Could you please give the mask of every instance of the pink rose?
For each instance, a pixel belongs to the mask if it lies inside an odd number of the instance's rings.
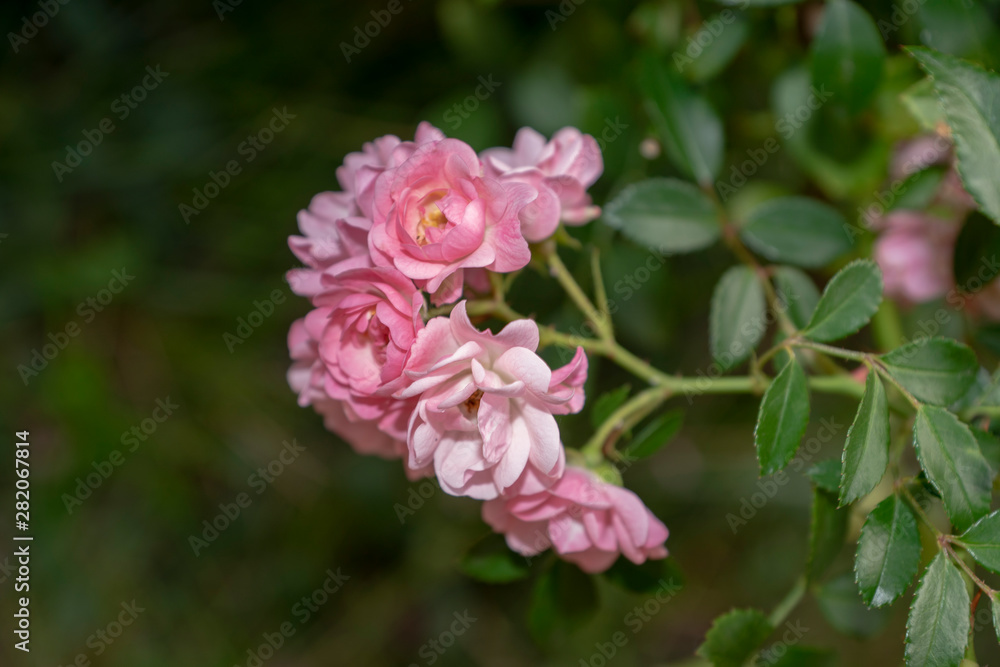
[[[348,154],[342,166],[337,169],[337,178],[344,192],[324,192],[315,196],[307,210],[299,211],[298,220],[302,236],[289,236],[289,246],[293,252],[308,268],[294,269],[286,275],[293,292],[311,298],[321,291],[320,277],[324,272],[335,273],[346,269],[372,266],[368,243],[375,181],[383,172],[404,161],[416,150],[417,146],[444,138],[443,132],[423,121],[417,128],[415,142],[401,141],[397,136],[387,135],[363,145],[362,151]]]
[[[345,438],[360,452],[395,458],[404,453],[407,427],[416,404],[414,399],[400,400],[379,391],[399,378],[416,335],[423,327],[421,312],[424,299],[412,282],[391,268],[364,268],[323,275],[324,291],[315,298],[316,309],[294,324],[289,335],[289,345],[294,363],[289,372],[289,383],[299,394],[301,405],[312,405],[325,417],[327,427]]]
[[[409,279],[392,268],[353,269],[336,275],[323,275],[324,292],[313,299],[317,308],[305,316],[305,325],[310,337],[317,341],[319,357],[325,367],[324,392],[332,398],[345,401],[353,412],[363,419],[380,423],[390,415],[395,418],[385,424],[388,433],[398,438],[405,437],[405,425],[399,421],[399,401],[385,394],[376,393],[384,386],[398,379],[417,334],[423,327],[421,312],[424,304],[422,295]]]
[[[371,221],[358,215],[356,207],[350,194],[338,192],[323,192],[313,198],[308,209],[298,212],[298,223],[303,236],[290,236],[288,240],[290,249],[307,268],[292,269],[287,274],[287,279],[293,292],[302,296],[313,297],[322,292],[321,277],[324,272],[334,272],[372,265],[367,243]]]
[[[401,164],[381,174],[375,184],[374,223],[369,240],[375,265],[394,267],[432,294],[435,303],[448,303],[461,295],[464,269],[483,268],[499,272],[510,272],[524,267],[531,257],[528,245],[521,233],[517,214],[535,196],[531,188],[519,183],[504,184],[482,176],[478,158],[469,145],[454,139],[443,139],[421,145]]]
[[[563,453],[554,414],[564,414],[579,409],[583,402],[582,385],[586,369],[581,350],[567,368],[553,373],[536,352],[539,339],[537,323],[526,319],[510,323],[499,333],[481,332],[471,325],[463,301],[454,307],[450,317],[435,317],[419,332],[404,370],[406,386],[394,394],[399,399],[419,399],[408,430],[409,465],[417,469],[432,463],[442,488],[449,494],[490,500],[519,482],[534,489],[551,484],[561,473]],[[521,480],[524,474],[534,481]]]
[[[612,565],[620,553],[635,564],[668,556],[664,543],[668,536],[668,530],[632,492],[604,481],[588,470],[568,465],[562,478],[547,490],[529,495],[505,496],[490,500],[482,508],[483,519],[497,532],[505,535],[509,548],[523,555],[533,556],[551,547],[564,559],[574,563],[587,573],[602,572]]]
[[[592,201],[586,190],[596,181],[603,171],[603,162],[600,149],[595,139],[571,127],[560,129],[547,144],[542,135],[530,128],[525,127],[518,131],[512,148],[491,148],[482,153],[485,175],[507,182],[521,182],[529,185],[538,192],[537,198],[520,212],[521,228],[526,239],[533,242],[544,240],[553,234],[560,221],[573,225],[581,225],[600,216],[600,208],[592,205]]]
[[[362,151],[348,154],[344,160],[344,164],[337,169],[337,177],[344,191],[353,197],[361,214],[368,218],[372,217],[372,204],[376,179],[385,171],[404,161],[409,157],[418,146],[445,138],[443,132],[425,121],[419,124],[413,142],[403,141],[393,135],[386,135],[363,145]]]
[[[885,294],[907,303],[922,303],[943,296],[953,286],[952,267],[952,258],[954,247],[961,225],[956,223],[937,219],[923,213],[906,210],[898,210],[887,214],[882,223],[884,230],[875,243],[873,255],[884,275]]]
[[[325,380],[326,370],[319,356],[317,341],[308,332],[305,319],[300,319],[294,322],[289,332],[288,343],[293,363],[288,372],[288,383],[299,396],[299,406],[311,406],[323,417],[325,427],[340,436],[360,454],[379,456],[388,459],[401,458],[406,450],[405,440],[395,437],[381,428],[379,422],[363,419],[344,402],[332,399],[325,391]],[[403,429],[414,406],[412,402],[395,411]],[[398,433],[400,428],[390,429]]]

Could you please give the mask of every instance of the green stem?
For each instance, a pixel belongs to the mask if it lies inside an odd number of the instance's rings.
[[[593,325],[598,333],[600,338],[604,340],[614,340],[609,320],[604,318],[587,296],[559,257],[557,252],[554,248],[545,254],[551,272],[576,305]]]
[[[819,351],[830,356],[864,362],[869,361],[869,355],[819,343],[797,338],[791,338],[784,343],[791,345]]]
[[[797,580],[793,587],[785,597],[774,609],[769,617],[769,621],[772,627],[776,628],[787,619],[788,616],[801,601],[807,589],[807,581],[805,575],[801,575]]]
[[[900,494],[908,503],[914,511],[919,519],[934,533],[936,537],[940,539],[943,535],[933,523],[915,498],[905,486],[899,486]]]
[[[886,380],[894,386],[904,395],[915,410],[919,410],[922,404],[900,383],[888,371],[882,364],[877,361],[873,361],[874,367],[881,377]]]
[[[965,560],[955,553],[951,546],[952,542],[961,545],[961,542],[948,535],[943,536],[939,535],[938,539],[939,545],[946,553],[969,577],[973,583],[977,586],[993,601],[997,595],[997,591],[988,586],[984,581],[977,576]]]
[[[969,421],[978,416],[984,416],[993,419],[1000,418],[1000,406],[975,406],[964,410],[960,413],[960,417],[965,421]]]
[[[600,262],[600,254],[596,245],[591,252],[591,269],[595,295],[600,316],[607,322],[609,331],[613,335],[613,322],[609,308],[610,308]]]
[[[672,393],[670,389],[660,386],[655,386],[647,389],[633,397],[617,409],[610,415],[581,449],[588,464],[598,464],[605,458],[605,454],[610,452],[620,435],[636,424],[669,397]]]

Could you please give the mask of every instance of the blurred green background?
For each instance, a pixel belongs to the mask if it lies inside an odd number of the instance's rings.
[[[527,629],[531,581],[498,587],[474,582],[458,570],[460,554],[489,531],[479,519],[479,503],[435,493],[402,525],[395,508],[422,486],[407,482],[398,463],[358,457],[297,403],[286,383],[286,331],[309,305],[289,292],[283,274],[296,263],[285,242],[313,193],[337,188],[334,171],[346,153],[387,132],[410,138],[417,121],[427,120],[478,149],[510,143],[517,128],[527,124],[547,134],[569,124],[605,138],[605,174],[592,191],[599,204],[639,177],[677,174],[665,158],[638,150],[652,132],[632,73],[639,51],[651,49],[667,61],[720,5],[706,2],[401,0],[402,10],[347,62],[343,46],[389,2],[241,2],[196,0],[156,3],[52,2],[55,14],[28,39],[7,38],[0,73],[0,244],[3,364],[0,424],[12,444],[15,431],[30,430],[32,477],[32,653],[26,657],[12,648],[13,544],[0,540],[1,664],[70,665],[81,653],[96,666],[239,665],[285,622],[295,629],[266,665],[600,665],[597,644],[623,629],[629,640],[608,664],[673,664],[690,659],[714,617],[733,606],[773,607],[803,569],[809,517],[809,484],[796,472],[735,535],[728,520],[759,488],[752,440],[754,397],[680,397],[673,402],[688,413],[681,436],[649,462],[628,471],[624,479],[671,529],[669,574],[685,588],[634,633],[625,616],[648,598],[598,581],[601,607],[595,616],[538,644]],[[796,151],[778,151],[743,193],[786,191],[828,196],[850,216],[878,190],[893,142],[918,131],[899,105],[897,93],[921,77],[897,45],[923,43],[996,66],[1000,59],[999,2],[923,1],[913,16],[888,35],[889,61],[876,104],[858,120],[827,119],[816,131],[815,142],[853,176],[839,192],[818,185]],[[708,367],[707,312],[712,286],[732,259],[724,249],[669,260],[632,294],[616,289],[649,255],[597,223],[572,233],[601,246],[622,343],[665,369],[692,374]],[[747,9],[727,67],[696,82],[723,118],[727,139],[725,173],[774,133],[774,82],[803,64],[820,3]],[[832,664],[900,664],[906,604],[897,604],[885,618],[856,623],[865,640],[835,633],[811,599],[789,618],[807,630],[800,643],[833,649]],[[513,294],[515,308],[569,328],[581,322],[553,283],[528,272]],[[253,501],[196,556],[189,540],[243,492]],[[180,210],[232,159],[242,170],[187,223]],[[245,341],[228,348],[224,337],[276,290],[283,299]],[[822,416],[847,425],[856,405],[843,398],[816,396],[809,442]],[[158,399],[178,406],[133,452],[121,438],[153,415]],[[305,615],[296,604],[338,570],[350,578],[322,605]],[[252,157],[243,142],[270,122],[275,108],[291,115],[286,127]],[[263,487],[256,474],[293,439],[306,450]],[[594,358],[589,397],[630,381],[621,371]],[[106,466],[115,449],[123,460],[84,500],[66,507],[80,480]],[[19,33],[39,3],[5,2],[0,10],[5,33]],[[476,619],[442,656],[427,647],[465,610]],[[144,610],[111,644],[95,639],[133,599]],[[144,81],[149,66],[167,74],[123,117],[122,96]],[[590,430],[588,415],[562,418],[564,442],[577,447]],[[452,109],[475,92],[482,76],[500,84],[464,118]],[[36,375],[20,372],[52,339],[67,343]],[[100,134],[100,142],[67,173],[67,147]],[[988,628],[979,638],[982,665],[1000,661]],[[875,20],[890,20],[895,4],[862,1]],[[839,456],[846,428],[809,460]],[[135,276],[118,294],[105,293],[116,270]],[[586,281],[587,255],[567,251],[566,259]],[[13,533],[13,507],[2,506],[2,536]],[[852,554],[845,548],[832,573],[849,573]],[[0,475],[12,506],[13,462]],[[107,117],[115,129],[95,133]]]

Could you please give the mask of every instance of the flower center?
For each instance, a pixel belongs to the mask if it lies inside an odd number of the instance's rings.
[[[439,229],[445,227],[448,221],[437,205],[436,202],[444,196],[444,192],[434,192],[427,196],[424,201],[422,207],[422,216],[416,227],[414,239],[418,245],[423,246],[431,242],[428,236],[430,228]]]
[[[477,415],[481,400],[484,394],[483,390],[476,390],[462,405],[468,415],[471,416]]]

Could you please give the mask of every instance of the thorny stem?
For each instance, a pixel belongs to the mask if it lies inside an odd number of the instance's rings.
[[[961,546],[961,542],[949,535],[939,535],[938,540],[939,547],[967,574],[974,584],[988,596],[991,600],[995,600],[997,592],[986,584],[983,580],[979,578],[965,560],[955,553],[951,545],[954,543]]]

